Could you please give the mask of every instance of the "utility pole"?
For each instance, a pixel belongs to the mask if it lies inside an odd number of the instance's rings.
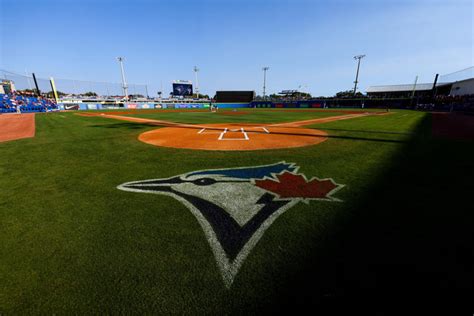
[[[32,73],[32,75],[35,86],[37,94],[37,96],[41,96],[41,92],[39,88],[38,83],[36,78],[35,73]]]
[[[437,91],[437,85],[439,74],[436,74],[433,85],[432,90],[432,94],[433,98],[436,97]]]
[[[357,72],[356,73],[356,78],[354,82],[355,83],[354,90],[354,97],[356,94],[357,87],[358,81],[359,71],[361,59],[365,57],[367,55],[356,55],[358,56],[354,56],[354,59],[358,60]]]
[[[410,108],[413,104],[413,100],[415,96],[416,89],[418,78],[418,76],[416,76],[413,87],[411,97],[410,104]]]
[[[264,101],[266,99],[265,95],[266,91],[265,92],[266,88],[266,73],[268,69],[269,71],[269,67],[267,66],[263,67],[262,69],[264,73],[263,88],[263,97]]]
[[[198,77],[198,73],[200,69],[195,66],[194,67],[195,77],[196,87],[196,91],[197,99],[199,99],[199,90]]]
[[[124,92],[125,98],[127,101],[128,99],[128,89],[125,78],[123,63],[123,58],[121,57],[117,57],[117,59],[119,63],[121,68],[122,82],[122,87]]]
[[[416,88],[418,79],[418,74],[415,79],[413,87],[412,92],[411,98],[413,99],[415,95]]]

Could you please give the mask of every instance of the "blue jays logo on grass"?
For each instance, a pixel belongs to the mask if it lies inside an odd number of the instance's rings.
[[[308,180],[304,174],[298,173],[299,167],[292,163],[287,163],[283,161],[275,164],[249,167],[195,171],[164,179],[154,179],[130,182],[119,185],[118,189],[128,191],[170,195],[184,204],[197,219],[203,229],[213,251],[224,280],[225,286],[230,287],[237,272],[248,255],[270,225],[282,214],[300,201],[308,203],[309,200],[341,201],[332,195],[344,186],[336,183],[331,179],[323,179],[313,178]]]

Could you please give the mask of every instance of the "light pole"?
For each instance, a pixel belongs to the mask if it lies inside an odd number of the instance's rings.
[[[117,57],[117,59],[119,63],[121,68],[122,82],[122,87],[124,92],[125,98],[127,101],[128,99],[128,89],[125,78],[123,63],[123,58],[121,57]]]
[[[356,73],[356,78],[354,82],[355,83],[354,90],[354,97],[356,94],[356,92],[358,80],[359,71],[361,59],[365,57],[367,55],[356,55],[358,56],[354,56],[354,59],[358,60],[357,72]]]
[[[267,66],[263,67],[262,69],[264,73],[263,88],[263,97],[264,101],[266,99],[265,95],[266,91],[265,93],[266,85],[266,73],[268,69],[269,71],[269,67]]]
[[[195,77],[196,87],[196,91],[197,99],[199,99],[199,90],[198,77],[198,73],[200,69],[195,66],[194,67]]]

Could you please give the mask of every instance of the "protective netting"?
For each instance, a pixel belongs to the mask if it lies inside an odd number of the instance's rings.
[[[121,83],[102,82],[68,79],[54,78],[55,85],[59,95],[62,96],[86,96],[109,97],[124,96],[124,91]],[[0,80],[8,80],[13,81],[14,85],[17,90],[31,90],[35,89],[35,85],[33,77],[30,75],[24,75],[0,69]],[[147,97],[148,93],[147,85],[143,84],[128,84],[128,96]],[[49,79],[36,76],[36,78],[39,88],[42,93],[49,93],[52,91],[51,84]]]
[[[120,96],[124,96],[124,91],[121,83],[84,81],[80,80],[66,79],[55,78],[56,89],[61,93],[77,95],[81,95],[94,93],[98,96],[105,97]],[[127,84],[128,89],[127,90],[129,96],[147,97],[148,93],[146,85],[134,84]]]
[[[468,79],[474,78],[474,66],[451,73],[443,75],[440,75],[438,79],[437,85],[440,85]]]

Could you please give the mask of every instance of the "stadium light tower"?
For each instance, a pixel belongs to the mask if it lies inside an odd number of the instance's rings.
[[[264,101],[266,99],[265,95],[266,91],[265,92],[266,86],[266,73],[268,69],[269,71],[269,67],[267,66],[263,67],[262,69],[264,73],[263,88],[263,97]]]
[[[358,56],[354,56],[354,59],[358,60],[357,72],[356,73],[356,78],[354,82],[355,83],[354,90],[354,97],[356,94],[358,79],[359,71],[361,59],[365,57],[367,55],[356,55]]]
[[[128,88],[126,83],[124,70],[123,63],[123,58],[121,57],[117,57],[117,59],[120,65],[121,69],[122,81],[122,85],[125,97],[125,99],[129,100],[128,99]]]
[[[196,93],[198,100],[199,98],[199,90],[198,77],[198,73],[200,69],[195,66],[194,67],[195,76],[196,88]]]

